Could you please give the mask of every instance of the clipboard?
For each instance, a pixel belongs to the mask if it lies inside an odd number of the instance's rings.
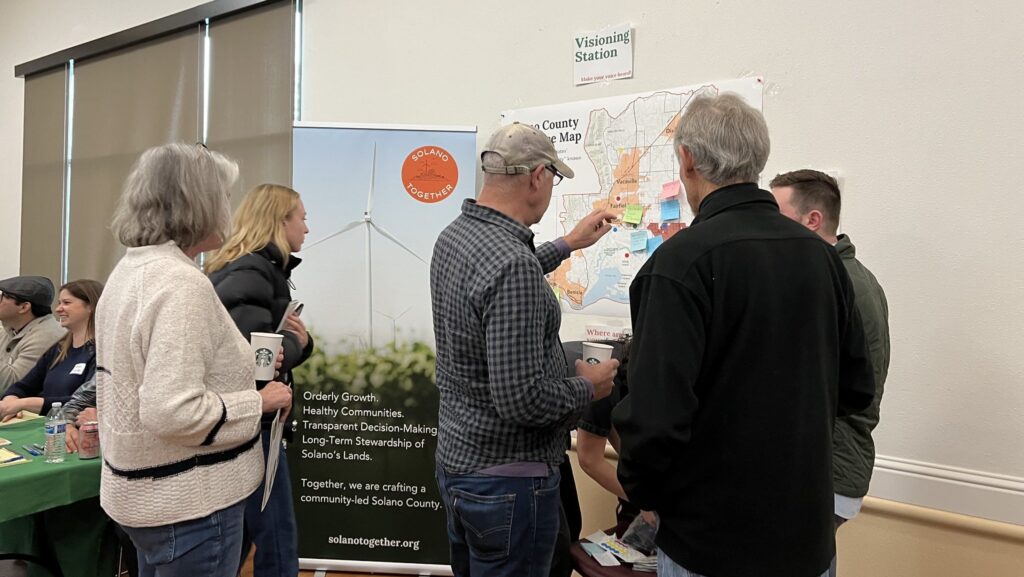
[[[287,318],[292,314],[301,314],[303,304],[297,300],[292,300],[288,305],[275,332],[281,332],[285,327]]]
[[[269,449],[265,466],[264,492],[260,511],[264,510],[269,500],[273,487],[276,476],[284,428],[287,424],[281,422],[281,410],[278,410],[271,426]]]
[[[261,511],[266,508],[273,486],[279,459],[279,454],[284,428],[287,424],[281,422],[281,411],[277,410],[271,428],[269,448],[265,466],[264,493],[261,506]],[[280,333],[284,328],[288,317],[292,314],[300,314],[304,305],[299,300],[292,300],[288,305],[275,332]]]

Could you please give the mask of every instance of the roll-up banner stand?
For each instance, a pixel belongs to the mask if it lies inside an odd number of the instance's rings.
[[[295,123],[293,138],[293,186],[302,196],[310,231],[300,256],[304,262],[293,271],[294,297],[304,303],[302,317],[317,344],[314,354],[295,371],[294,436],[287,449],[299,534],[299,555],[301,568],[429,575],[451,575],[444,510],[434,476],[438,404],[428,268],[434,243],[441,231],[459,214],[463,200],[475,196],[476,160],[476,128],[450,127]]]

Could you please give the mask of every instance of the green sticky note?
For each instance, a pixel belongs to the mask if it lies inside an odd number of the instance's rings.
[[[637,204],[629,204],[626,208],[623,218],[623,222],[636,225],[641,222],[644,210],[643,205]]]

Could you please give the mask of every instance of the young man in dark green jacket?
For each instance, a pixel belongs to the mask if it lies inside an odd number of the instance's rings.
[[[837,418],[833,432],[833,481],[835,496],[836,528],[857,515],[868,489],[873,469],[875,454],[872,432],[879,422],[880,406],[890,358],[890,344],[888,324],[888,306],[884,291],[871,271],[856,258],[854,246],[847,235],[837,235],[841,204],[840,190],[835,179],[825,173],[805,169],[778,175],[771,181],[771,188],[783,214],[813,231],[835,247],[850,278],[855,292],[855,303],[863,322],[866,343],[874,371],[875,393],[874,400],[867,411]],[[834,565],[831,574],[835,575]]]

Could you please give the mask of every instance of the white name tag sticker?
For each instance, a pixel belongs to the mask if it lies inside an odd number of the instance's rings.
[[[82,375],[86,368],[86,363],[77,363],[71,370],[69,374],[74,375]]]

